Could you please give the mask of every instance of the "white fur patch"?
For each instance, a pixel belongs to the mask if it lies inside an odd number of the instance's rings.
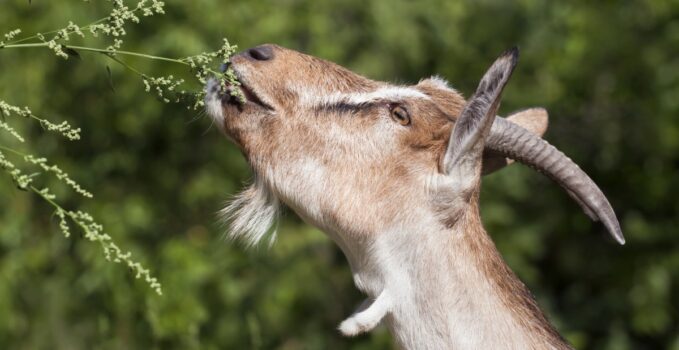
[[[392,301],[390,296],[386,292],[382,292],[374,301],[366,300],[352,316],[342,322],[338,328],[343,335],[348,336],[353,336],[370,331],[376,327],[379,324],[389,311],[392,306]]]
[[[234,197],[225,208],[220,211],[219,215],[222,221],[228,225],[228,229],[227,236],[231,239],[242,239],[247,246],[253,246],[257,244],[271,231],[270,244],[274,242],[276,234],[276,230],[272,228],[279,215],[280,209],[280,202],[270,190],[266,187],[261,179],[255,176],[255,180],[250,186]]]
[[[449,85],[448,81],[441,77],[437,75],[434,75],[429,78],[421,80],[420,83],[426,80],[427,81],[431,82],[431,83],[439,88],[449,90],[455,90]]]
[[[336,93],[325,95],[314,94],[313,91],[303,90],[299,91],[300,102],[307,106],[330,105],[341,103],[345,103],[355,105],[383,100],[396,102],[408,99],[422,99],[429,100],[430,97],[416,89],[408,87],[390,86],[384,86],[370,92],[358,93]]]
[[[224,126],[222,104],[221,100],[218,95],[216,87],[219,83],[214,79],[210,79],[206,85],[205,106],[207,113],[213,120],[215,124],[217,124],[218,128],[223,131]]]

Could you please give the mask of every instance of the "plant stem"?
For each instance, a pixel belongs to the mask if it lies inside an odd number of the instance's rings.
[[[10,148],[0,145],[0,149],[4,150],[19,156],[26,157],[27,155],[27,154],[17,151],[11,148]]]
[[[146,76],[145,75],[145,74],[121,60],[112,55],[106,54],[105,54],[108,58],[116,62],[121,65],[125,68],[142,77]]]
[[[33,39],[37,38],[41,34],[43,35],[56,33],[61,30],[53,30],[46,32],[37,34],[32,36],[26,37],[13,41],[8,42],[11,44],[16,44]],[[86,31],[91,27],[106,21],[110,19],[110,15],[109,17],[104,17],[97,20],[93,22],[79,28],[80,31]],[[132,10],[133,14],[141,9],[139,5],[134,9]],[[76,33],[72,30],[66,33],[70,34]]]
[[[35,187],[31,185],[29,189],[51,205],[58,211],[61,211],[85,232],[89,231],[85,224],[84,224],[76,217],[69,211],[65,209],[60,205],[40,191],[40,190]],[[95,240],[103,247],[106,248],[105,242],[100,239]]]
[[[120,50],[103,49],[90,47],[69,45],[63,45],[64,48],[68,48],[76,50],[86,51],[100,53],[112,57],[115,55],[122,55],[140,57],[153,60],[163,61],[180,64],[187,66],[191,65],[183,59],[170,58],[128,51]],[[37,48],[48,47],[48,43],[44,42],[39,43],[11,44],[0,46],[0,49],[13,48]],[[208,68],[208,72],[218,75],[218,76],[223,74]],[[116,60],[118,63],[122,63],[120,61]]]
[[[110,18],[109,17],[105,17],[91,23],[85,26],[78,28],[82,31],[84,31],[88,29],[92,26],[103,22]],[[38,38],[38,34],[12,41],[8,42],[11,44],[16,44],[34,39]],[[50,31],[41,33],[40,34],[44,35],[51,34],[59,32],[59,30],[54,30]],[[76,31],[72,30],[67,32],[68,34],[72,34]]]
[[[179,59],[176,59],[164,57],[145,54],[127,51],[120,50],[116,50],[104,49],[80,46],[68,45],[63,45],[63,47],[72,49],[77,50],[95,52],[112,55],[117,54],[141,57],[154,60],[160,60],[187,65],[189,64]],[[44,42],[38,43],[14,44],[5,45],[3,48],[27,48],[48,47],[48,44]]]

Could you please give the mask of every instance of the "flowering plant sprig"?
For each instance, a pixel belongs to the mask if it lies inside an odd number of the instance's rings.
[[[0,101],[0,112],[3,117],[8,117],[14,115],[25,118],[30,118],[39,122],[42,127],[49,131],[53,131],[58,133],[72,141],[79,140],[81,129],[72,127],[66,120],[58,124],[56,124],[46,119],[35,116],[28,107],[23,107],[23,108],[11,105],[4,101]]]
[[[196,80],[203,86],[211,75],[219,79],[225,91],[230,91],[235,97],[244,100],[239,89],[226,89],[226,87],[240,85],[234,72],[230,68],[222,72],[213,69],[218,63],[228,67],[229,60],[237,48],[224,39],[222,47],[215,51],[181,58],[172,58],[122,50],[129,23],[138,23],[145,17],[164,14],[164,2],[157,0],[138,0],[133,7],[120,0],[108,0],[111,4],[111,12],[106,16],[85,25],[80,25],[70,21],[62,28],[17,39],[22,29],[12,29],[0,37],[0,49],[47,48],[60,58],[67,59],[83,52],[91,52],[101,54],[139,76],[146,91],[155,95],[164,103],[184,103],[188,101],[187,108],[202,109],[205,91],[188,91],[182,88],[186,82],[171,75],[156,77],[144,73],[124,61],[122,57],[131,56],[183,65],[192,71]],[[71,223],[82,230],[87,240],[99,243],[107,260],[125,265],[133,271],[137,278],[143,278],[156,293],[162,294],[161,284],[149,271],[131,257],[131,253],[123,251],[94,219],[90,214],[80,210],[68,210],[59,204],[56,196],[46,187],[37,186],[35,179],[42,175],[50,175],[63,182],[77,193],[87,198],[94,196],[82,187],[57,165],[48,163],[48,159],[19,151],[6,144],[0,143],[0,168],[7,174],[20,190],[32,192],[52,206],[60,229],[66,238],[71,236]],[[67,120],[57,123],[37,116],[27,107],[18,107],[0,99],[0,138],[4,132],[20,143],[25,144],[27,140],[6,119],[11,116],[38,121],[45,131],[56,133],[71,141],[80,140],[81,129],[72,126]],[[74,38],[84,38],[88,35],[110,41],[106,46],[96,47],[72,45]],[[24,161],[22,166],[17,165],[9,155]],[[28,173],[24,167],[34,167],[38,172]]]
[[[27,175],[6,157],[4,151],[21,156],[27,162],[40,166],[43,170],[57,174],[56,177],[73,187],[76,192],[91,199],[92,194],[83,189],[64,172],[54,165],[47,165],[44,158],[37,159],[31,155],[22,153],[0,145],[0,167],[8,173],[19,189],[35,193],[53,207],[56,215],[59,219],[59,227],[66,238],[70,237],[71,231],[68,221],[72,222],[82,230],[86,239],[90,241],[99,243],[104,253],[106,260],[125,265],[132,270],[136,278],[143,278],[158,295],[162,295],[162,287],[156,278],[151,275],[149,270],[132,258],[131,253],[121,250],[117,244],[113,242],[111,236],[104,232],[103,226],[97,223],[90,214],[83,211],[68,211],[56,202],[56,196],[50,192],[49,188],[39,189],[33,185],[33,180],[38,173]]]
[[[156,0],[141,0],[133,7],[127,6],[123,0],[109,0],[112,4],[111,14],[86,25],[80,26],[71,21],[63,28],[15,40],[15,37],[21,33],[20,29],[11,30],[4,36],[5,40],[0,41],[0,49],[35,48],[43,47],[52,50],[55,55],[64,59],[68,59],[72,56],[79,56],[79,51],[94,52],[105,55],[141,77],[147,91],[156,93],[162,101],[168,103],[173,102],[178,103],[186,101],[188,96],[194,100],[187,108],[198,109],[204,107],[205,92],[201,90],[193,92],[178,88],[186,82],[169,77],[153,77],[141,72],[123,61],[119,56],[134,56],[174,63],[187,66],[192,70],[197,81],[203,86],[209,76],[213,76],[220,80],[223,87],[240,85],[235,73],[229,68],[223,72],[213,69],[218,63],[228,67],[229,60],[238,47],[230,44],[225,38],[222,45],[218,50],[180,58],[172,58],[122,50],[123,38],[127,33],[125,27],[129,23],[140,23],[140,16],[145,17],[164,14],[164,2]],[[104,48],[90,47],[69,44],[73,36],[84,38],[88,34],[97,37],[102,36],[109,37],[113,42]],[[227,89],[230,93],[240,100],[244,99],[239,89]]]

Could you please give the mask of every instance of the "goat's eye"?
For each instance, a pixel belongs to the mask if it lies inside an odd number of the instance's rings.
[[[408,111],[404,108],[400,106],[396,105],[390,105],[391,116],[393,120],[404,126],[410,125],[411,124],[411,120]]]

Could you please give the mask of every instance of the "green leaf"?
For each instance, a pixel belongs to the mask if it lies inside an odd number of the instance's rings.
[[[72,57],[74,57],[80,60],[81,60],[81,57],[79,53],[75,50],[66,46],[63,46],[62,44],[62,50],[68,55]]]
[[[112,77],[112,73],[110,68],[107,64],[106,66],[107,74],[107,79],[108,85],[112,92],[115,93],[116,93],[116,91],[113,84]]]

